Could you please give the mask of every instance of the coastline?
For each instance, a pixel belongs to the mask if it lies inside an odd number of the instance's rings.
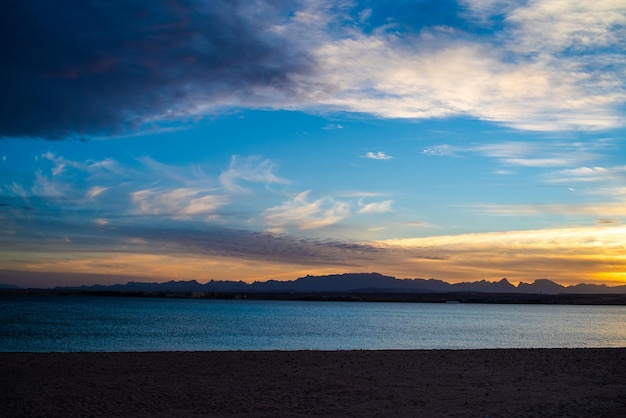
[[[0,353],[0,411],[4,417],[31,416],[233,416],[297,417],[302,416],[500,416],[517,417],[564,416],[577,417],[600,416],[626,416],[626,348],[586,348],[579,349],[395,350],[367,351],[252,351],[81,353]]]
[[[549,293],[463,292],[400,292],[370,291],[365,292],[353,291],[338,292],[326,291],[304,292],[197,292],[175,291],[133,291],[34,289],[0,289],[0,296],[13,297],[40,295],[119,297],[194,299],[251,300],[353,302],[389,302],[412,303],[451,303],[492,304],[562,305],[591,305],[626,306],[626,293],[565,293],[553,294]]]

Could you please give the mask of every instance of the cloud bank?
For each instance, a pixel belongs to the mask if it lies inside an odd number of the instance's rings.
[[[556,0],[516,2],[466,0],[438,6],[436,1],[411,1],[398,5],[362,5],[347,1],[334,2],[261,0],[255,1],[107,1],[86,0],[77,4],[71,0],[48,1],[3,2],[0,18],[3,63],[0,67],[0,137],[31,137],[55,139],[116,135],[166,126],[240,108],[303,110],[309,112],[357,112],[385,118],[434,118],[458,116],[491,121],[526,130],[607,129],[625,124],[620,110],[626,101],[624,45],[626,34],[626,6],[618,0],[561,2]]]

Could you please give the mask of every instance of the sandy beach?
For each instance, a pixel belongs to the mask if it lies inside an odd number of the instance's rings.
[[[626,417],[626,349],[496,349],[489,350],[361,351],[175,352],[121,353],[0,353],[0,415],[4,417],[33,416],[43,417],[94,416],[158,417],[297,417],[301,416],[404,417]]]

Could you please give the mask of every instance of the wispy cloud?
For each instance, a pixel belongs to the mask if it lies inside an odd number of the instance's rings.
[[[92,186],[87,192],[87,196],[91,198],[94,198],[105,192],[110,189],[110,187],[98,186]]]
[[[594,166],[596,167],[581,167],[573,169],[566,169],[547,174],[543,177],[546,182],[553,183],[601,182],[612,181],[626,181],[626,166],[606,167]]]
[[[338,194],[342,197],[357,198],[371,198],[387,196],[389,194],[387,193],[375,192],[359,190],[355,190],[353,191],[349,191],[341,192]]]
[[[454,157],[459,157],[465,154],[475,154],[496,159],[502,164],[512,166],[539,167],[559,167],[576,165],[599,158],[595,151],[604,144],[585,143],[579,142],[574,143],[558,141],[533,142],[529,141],[519,142],[505,141],[499,142],[460,146],[444,144],[428,147],[423,150],[423,154],[431,156]]]
[[[365,204],[360,208],[358,212],[362,214],[373,213],[383,213],[392,211],[392,206],[394,202],[393,200],[384,200],[386,201],[373,202]]]
[[[41,168],[37,169],[31,182],[22,184],[15,181],[2,185],[0,190],[4,196],[19,196],[29,208],[35,207],[42,213],[55,214],[62,218],[74,211],[75,221],[80,222],[86,217],[95,216],[102,220],[147,215],[178,219],[220,219],[219,210],[237,200],[242,193],[249,197],[254,191],[255,185],[267,186],[275,183],[286,184],[286,180],[274,174],[275,166],[271,161],[256,156],[248,157],[233,157],[227,169],[211,175],[206,173],[204,168],[198,165],[174,165],[164,164],[147,157],[126,163],[108,159],[97,161],[73,161],[47,152],[39,161]]]
[[[500,175],[507,176],[515,174],[515,171],[511,170],[501,169],[497,169],[492,172],[495,174]]]
[[[543,143],[521,142],[505,142],[503,143],[497,143],[478,145],[471,147],[470,150],[485,156],[499,159],[503,164],[533,167],[546,167],[565,166],[570,165],[589,155],[585,152],[581,153],[580,150],[570,144],[555,143],[549,144]]]
[[[249,190],[240,184],[241,182],[254,183],[262,183],[268,185],[273,183],[288,184],[287,180],[279,177],[274,174],[275,164],[268,160],[263,160],[257,156],[251,156],[246,158],[242,158],[238,156],[233,156],[229,168],[221,173],[219,178],[220,182],[225,189],[231,192],[238,193],[245,193]]]
[[[81,170],[85,168],[84,164],[74,161],[68,160],[62,157],[56,155],[50,152],[48,152],[41,155],[41,159],[45,159],[53,162],[54,166],[51,171],[52,175],[56,176],[62,173],[69,167]]]
[[[626,201],[618,201],[616,202],[586,203],[560,204],[537,204],[533,205],[525,204],[508,205],[502,204],[484,204],[474,205],[473,208],[490,215],[499,216],[530,216],[556,214],[565,215],[591,215],[599,217],[608,216],[626,216]]]
[[[378,151],[380,152],[367,152],[364,156],[365,158],[377,160],[389,160],[393,159],[393,157],[389,155],[388,155],[384,152]]]
[[[75,247],[91,248],[97,254],[104,245],[115,251],[143,252],[133,242],[149,242],[150,251],[160,253],[164,249],[157,242],[167,241],[163,235],[171,236],[172,251],[177,252],[191,244],[200,242],[212,255],[252,257],[256,251],[247,246],[241,252],[228,250],[232,245],[241,246],[242,235],[233,234],[228,227],[248,230],[248,238],[261,230],[298,234],[302,231],[322,236],[332,236],[327,228],[337,226],[351,217],[384,213],[392,210],[393,200],[372,201],[384,194],[364,191],[347,192],[337,196],[314,196],[313,190],[302,192],[285,200],[287,189],[271,190],[268,186],[275,184],[288,185],[288,181],[276,174],[277,167],[271,161],[257,156],[232,158],[225,170],[198,165],[177,165],[165,164],[147,157],[125,163],[110,159],[95,161],[74,161],[58,156],[48,155],[38,161],[40,167],[31,182],[22,184],[13,181],[0,185],[0,201],[7,204],[0,209],[0,217],[11,213],[10,221],[5,222],[6,230],[20,231],[11,240],[24,243],[22,250],[34,251],[38,245],[53,240],[64,245],[55,245],[55,250],[72,252]],[[191,230],[207,230],[210,235],[220,231],[214,241],[200,239],[198,235],[187,241]]]
[[[595,194],[611,196],[616,197],[622,196],[626,196],[626,187],[625,187],[619,185],[615,185],[617,186],[609,187],[602,187],[596,188],[589,192],[592,194]]]
[[[208,217],[215,214],[216,210],[225,205],[230,203],[230,199],[226,196],[218,194],[210,194],[210,191],[187,188],[179,188],[171,190],[148,189],[136,191],[131,194],[132,202],[136,205],[138,213],[146,215],[166,215],[175,218],[183,218],[199,216],[203,216]]]
[[[35,174],[35,179],[31,189],[32,194],[45,198],[61,198],[68,195],[70,192],[70,187],[69,185],[43,175],[41,171],[37,171]]]
[[[571,161],[565,158],[512,158],[504,160],[507,163],[513,165],[525,166],[530,167],[548,167],[565,166],[571,164]]]
[[[278,206],[270,208],[265,211],[264,219],[266,223],[276,230],[280,230],[283,228],[296,228],[300,230],[308,230],[322,228],[335,224],[350,215],[350,211],[349,204],[344,201],[336,200],[326,197],[313,200],[309,198],[311,190],[299,194]]]

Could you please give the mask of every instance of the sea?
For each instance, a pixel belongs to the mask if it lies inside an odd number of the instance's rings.
[[[232,300],[94,296],[72,295],[0,294],[0,352],[93,352],[235,350],[336,350],[550,348],[626,347],[626,306],[608,306],[436,303]]]

